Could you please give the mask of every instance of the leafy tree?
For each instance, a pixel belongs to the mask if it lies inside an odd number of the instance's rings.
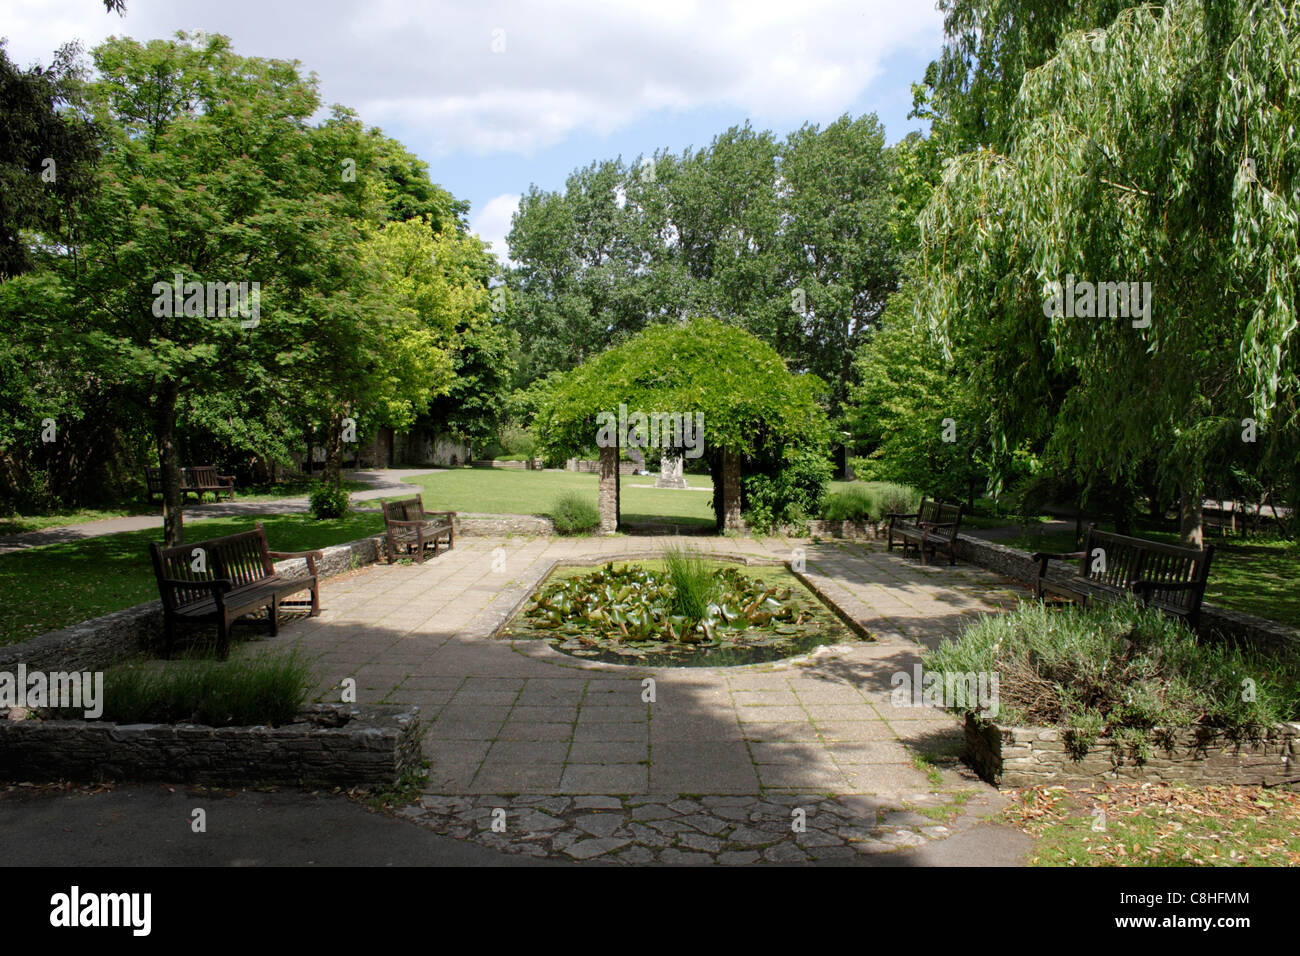
[[[1165,486],[1178,490],[1184,540],[1200,541],[1200,503],[1207,487],[1210,449],[1249,417],[1265,431],[1295,435],[1297,264],[1300,260],[1300,192],[1292,143],[1300,116],[1300,51],[1279,38],[1295,33],[1297,12],[1290,3],[1236,1],[1207,5],[1187,1],[1126,10],[1104,31],[1070,34],[1047,63],[1026,75],[1015,105],[1008,153],[977,149],[952,163],[922,220],[924,294],[916,298],[918,316],[928,322],[948,353],[977,355],[976,386],[992,397],[995,434],[1008,443],[1042,428],[1050,434],[1049,451],[1083,480],[1135,481],[1153,455]],[[1094,315],[1083,294],[1074,313],[1051,306],[1052,284],[1070,276],[1094,282],[1150,282],[1154,298],[1149,319]]]
[[[0,278],[15,276],[33,267],[29,244],[21,239],[20,230],[35,230],[52,236],[67,237],[75,222],[75,215],[91,188],[93,167],[99,156],[99,136],[93,124],[69,109],[77,100],[83,76],[78,64],[79,49],[71,43],[56,52],[50,67],[33,66],[23,71],[9,60],[4,41],[0,39],[0,115],[5,116],[0,128]]]
[[[832,411],[837,411],[847,397],[853,356],[883,311],[887,298],[897,288],[899,261],[890,230],[894,201],[889,190],[891,170],[884,144],[885,130],[873,114],[855,119],[845,116],[823,129],[808,125],[792,134],[781,153],[780,173],[784,189],[784,231],[790,279],[807,300],[785,351],[798,367],[810,369],[832,385]]]
[[[452,379],[445,394],[435,395],[421,422],[433,428],[445,429],[472,442],[490,442],[501,423],[515,367],[516,334],[505,325],[505,296],[487,287],[496,262],[477,237],[454,233],[435,235],[431,254],[437,270],[437,300],[430,314],[439,315],[442,334],[438,345],[451,354]]]
[[[976,494],[985,490],[989,475],[987,456],[988,436],[985,402],[971,390],[958,369],[946,361],[924,325],[917,323],[912,316],[912,300],[918,291],[914,285],[893,299],[882,326],[859,350],[856,368],[858,383],[852,394],[850,424],[856,449],[866,454],[852,463],[859,478],[908,484],[932,497],[972,502]]]
[[[1071,32],[1095,29],[1111,23],[1123,8],[1134,5],[1128,0],[939,0],[938,7],[944,16],[945,43],[939,58],[928,66],[922,85],[913,87],[915,103],[914,114],[932,121],[933,134],[947,157],[982,146],[1005,151],[1011,134],[1013,109],[1022,78],[1052,57],[1061,38]]]
[[[177,41],[111,39],[93,52],[99,78],[88,88],[89,106],[108,138],[95,195],[76,254],[59,263],[82,342],[102,375],[134,390],[150,417],[163,470],[166,540],[177,543],[182,537],[176,424],[182,395],[240,389],[245,370],[272,341],[287,345],[290,356],[322,317],[341,314],[337,302],[312,286],[352,260],[345,252],[355,237],[335,168],[322,168],[307,122],[319,104],[313,81],[301,78],[294,63],[236,56],[225,37],[212,34],[201,45],[180,34]],[[156,283],[171,283],[178,273],[184,282],[259,282],[261,326],[246,328],[240,315],[184,315],[161,307]]]

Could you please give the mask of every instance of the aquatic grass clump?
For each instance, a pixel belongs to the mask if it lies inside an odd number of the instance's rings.
[[[715,571],[709,568],[698,550],[669,547],[664,554],[665,571],[673,590],[671,599],[673,608],[677,614],[692,622],[697,622],[707,617],[709,609],[719,589]]]

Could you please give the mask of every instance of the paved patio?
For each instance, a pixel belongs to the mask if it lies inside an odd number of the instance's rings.
[[[461,538],[454,549],[420,565],[373,566],[322,584],[323,614],[282,629],[280,637],[240,645],[241,654],[298,646],[318,663],[322,699],[336,699],[342,678],[356,678],[359,702],[416,704],[422,711],[430,770],[423,800],[402,812],[444,832],[535,855],[598,856],[613,852],[631,862],[672,862],[690,852],[723,863],[728,853],[795,861],[776,841],[791,832],[792,807],[808,809],[808,828],[820,837],[797,839],[792,849],[806,858],[834,853],[880,852],[951,834],[958,811],[975,795],[977,807],[996,803],[996,794],[963,769],[945,769],[940,786],[914,762],[918,752],[956,752],[961,730],[954,718],[932,708],[891,706],[891,674],[912,669],[922,646],[935,644],[975,616],[1012,606],[1024,591],[975,567],[922,566],[874,543],[818,543],[783,539],[620,537],[605,538]],[[871,632],[877,642],[835,645],[801,659],[733,668],[654,668],[593,663],[564,655],[540,641],[512,641],[492,636],[557,561],[660,551],[673,543],[708,551],[784,561],[803,548],[809,574],[837,604]],[[497,806],[521,816],[526,835],[492,833],[486,822]],[[735,837],[740,816],[769,835]],[[653,703],[642,699],[647,676],[655,681]]]

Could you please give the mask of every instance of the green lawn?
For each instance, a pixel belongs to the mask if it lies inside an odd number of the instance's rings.
[[[0,518],[0,535],[22,533],[135,515],[160,514],[163,507],[159,500],[149,503],[142,501],[132,502],[109,508],[68,510],[52,514],[30,515],[16,515]],[[318,479],[300,478],[251,487],[245,490],[237,489],[233,500],[243,502],[259,502],[307,496]],[[367,489],[367,484],[353,480],[344,480],[343,487],[350,492]],[[214,499],[206,493],[203,500],[210,502]],[[187,503],[193,503],[193,496],[186,496]]]
[[[1296,583],[1300,578],[1300,543],[1266,539],[1249,539],[1208,537],[1206,543],[1215,546],[1205,597],[1209,602],[1300,628],[1300,590]],[[1073,531],[1067,531],[1025,535],[1002,543],[1032,552],[1039,551],[1067,553],[1076,549]],[[1136,536],[1177,544],[1178,535],[1165,532],[1138,530]]]
[[[65,626],[159,597],[148,553],[148,542],[161,539],[161,529],[149,529],[21,550],[0,555],[0,592],[5,596],[0,605],[0,644],[16,643]],[[341,519],[317,522],[307,515],[278,515],[257,518],[265,525],[270,549],[280,551],[310,550],[341,543],[382,531],[382,520],[375,514],[351,514]],[[225,518],[186,522],[186,539],[193,542],[252,528],[252,518]]]
[[[548,515],[556,499],[566,492],[576,492],[587,496],[594,506],[598,499],[598,478],[595,474],[557,471],[531,471],[512,469],[458,468],[408,479],[421,487],[426,509],[499,514]],[[621,480],[621,513],[624,520],[635,521],[662,519],[703,526],[713,526],[712,495],[703,491],[660,489],[639,486],[653,486],[656,475],[646,476],[624,476]],[[691,488],[712,489],[709,476],[685,475]]]

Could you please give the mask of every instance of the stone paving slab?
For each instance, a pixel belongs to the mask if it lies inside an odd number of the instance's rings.
[[[544,797],[630,800],[655,795],[707,794],[746,801],[751,814],[776,795],[819,794],[818,801],[851,796],[901,806],[904,796],[929,793],[933,783],[915,758],[922,752],[952,753],[960,744],[961,724],[940,710],[893,704],[891,675],[912,670],[922,651],[981,615],[1007,609],[1026,592],[978,567],[923,566],[871,544],[764,539],[656,537],[550,538],[468,538],[424,565],[374,566],[322,584],[323,614],[285,626],[280,636],[237,646],[236,653],[250,654],[296,646],[315,660],[322,695],[336,694],[343,678],[355,677],[362,700],[415,704],[422,709],[430,774],[423,787],[428,799],[501,797],[503,802]],[[788,560],[799,547],[818,586],[876,640],[829,646],[793,660],[730,668],[658,668],[600,663],[569,657],[538,641],[512,641],[493,636],[558,561],[657,552],[673,544],[769,562]],[[584,840],[627,840],[618,846],[562,840],[526,850],[592,859],[637,851],[697,855],[720,862],[766,849],[719,837],[719,814],[688,840],[649,846],[625,828]],[[872,837],[821,844],[794,841],[778,855],[793,863],[816,859],[818,851],[862,845],[874,853],[947,835],[914,827],[903,837],[859,820]],[[466,823],[437,813],[426,822],[453,834],[464,830]],[[970,775],[948,783],[964,794],[989,790]],[[642,699],[647,676],[655,679],[654,703]]]

